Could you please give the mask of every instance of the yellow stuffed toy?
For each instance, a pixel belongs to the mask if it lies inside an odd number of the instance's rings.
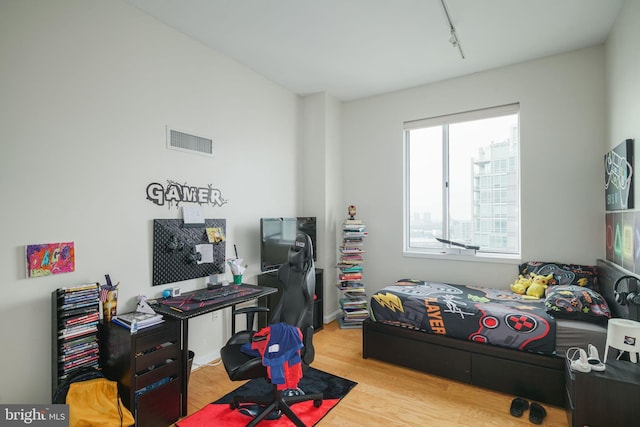
[[[519,277],[515,282],[510,285],[512,291],[517,294],[524,295],[529,287],[532,283],[532,281],[530,277],[524,277],[523,275],[519,275]]]
[[[546,276],[538,275],[531,273],[531,285],[527,288],[526,295],[523,297],[526,299],[539,299],[544,296],[546,290],[550,282],[553,278],[553,273]]]

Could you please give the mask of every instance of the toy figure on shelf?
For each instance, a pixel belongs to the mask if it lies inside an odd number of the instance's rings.
[[[354,205],[349,205],[348,208],[348,215],[351,220],[355,219],[356,213],[356,206]]]

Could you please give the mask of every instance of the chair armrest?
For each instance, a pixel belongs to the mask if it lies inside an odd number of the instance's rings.
[[[255,313],[258,312],[267,312],[271,310],[267,307],[256,306],[253,306],[249,307],[245,307],[238,309],[233,310],[233,313],[236,314]]]
[[[237,315],[246,314],[246,320],[247,330],[251,330],[252,327],[253,329],[254,317],[256,313],[265,313],[270,311],[270,309],[266,307],[256,306],[249,307],[245,307],[238,309],[233,308],[232,313],[233,322],[232,320],[232,335],[236,333],[235,328],[235,316]]]
[[[303,334],[304,341],[303,354],[303,358],[302,356],[303,361],[306,365],[310,365],[314,359],[315,355],[315,350],[313,344],[313,340],[314,330],[313,326],[309,325],[306,329]]]

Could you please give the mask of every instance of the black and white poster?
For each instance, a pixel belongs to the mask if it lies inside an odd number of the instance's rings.
[[[633,180],[634,168],[634,159],[633,139],[627,139],[616,147],[605,154],[604,158],[605,176],[605,202],[607,211],[617,210],[634,209],[634,189]]]

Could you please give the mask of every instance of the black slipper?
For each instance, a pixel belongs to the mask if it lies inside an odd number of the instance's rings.
[[[515,417],[520,417],[523,415],[524,411],[528,409],[529,407],[529,403],[527,400],[518,397],[513,399],[511,405],[510,410],[510,414]]]
[[[530,411],[529,418],[530,422],[534,423],[535,424],[541,424],[546,415],[546,411],[540,404],[533,402],[530,406]]]

